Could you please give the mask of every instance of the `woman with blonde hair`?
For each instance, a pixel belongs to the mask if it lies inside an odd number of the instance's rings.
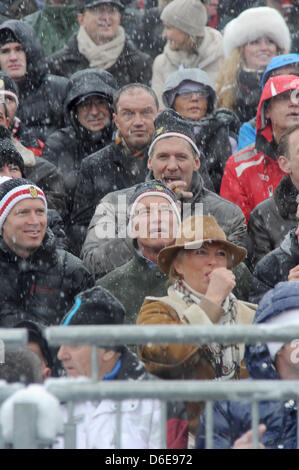
[[[207,20],[207,13],[205,8],[200,0],[173,0],[163,9],[160,17],[163,22],[164,29],[162,35],[166,42],[163,52],[156,57],[153,64],[152,82],[152,86],[158,97],[162,109],[163,103],[161,98],[164,82],[171,73],[184,68],[199,68],[207,73],[213,81],[215,79],[222,64],[224,59],[224,52],[222,42],[222,36],[220,32],[213,28],[206,26]]]
[[[168,290],[168,295],[164,297],[146,297],[137,318],[137,324],[155,324],[202,325],[222,324],[227,325],[252,323],[257,305],[237,300],[231,292],[235,284],[235,277],[231,269],[237,266],[246,257],[246,249],[227,241],[225,234],[212,216],[193,216],[184,221],[174,244],[161,250],[158,257],[158,265],[161,271],[170,277],[172,284]],[[223,345],[214,343],[207,345],[173,344],[163,345],[146,344],[138,347],[138,354],[150,372],[162,378],[181,379],[213,379],[224,380],[241,378],[247,375],[243,362],[244,345]],[[198,418],[203,407],[203,403],[187,403],[186,406],[189,422],[190,433],[195,433]]]
[[[255,117],[261,93],[261,81],[263,73],[271,59],[275,56],[289,52],[291,43],[290,33],[286,22],[278,11],[269,7],[258,7],[245,10],[239,16],[228,23],[224,29],[223,42],[226,59],[219,72],[216,82],[216,89],[218,97],[218,106],[230,109],[236,113],[242,123]]]

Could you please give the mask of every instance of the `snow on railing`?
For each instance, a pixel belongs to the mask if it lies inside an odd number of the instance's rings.
[[[192,344],[206,344],[212,342],[217,342],[224,344],[245,343],[249,344],[273,342],[291,343],[294,339],[299,338],[299,326],[293,326],[284,327],[273,325],[234,325],[230,326],[216,325],[206,326],[186,325],[154,325],[148,326],[122,325],[114,326],[86,326],[50,327],[46,329],[46,337],[50,345],[57,346],[64,344],[88,344],[92,346],[92,367],[93,371],[91,379],[70,379],[66,378],[50,379],[44,383],[45,389],[59,400],[68,403],[68,420],[64,428],[64,442],[66,448],[75,448],[75,425],[72,413],[73,404],[78,401],[99,400],[109,398],[118,402],[128,398],[135,398],[139,399],[154,398],[159,399],[164,403],[168,400],[197,401],[206,401],[207,424],[206,431],[206,448],[212,448],[213,424],[212,408],[215,400],[244,400],[252,403],[253,429],[253,447],[258,448],[258,431],[259,415],[258,402],[262,400],[272,400],[283,401],[292,399],[298,402],[299,394],[298,381],[277,380],[233,381],[215,381],[211,380],[199,381],[194,380],[114,381],[98,382],[97,347],[124,345],[179,343]],[[16,391],[10,385],[2,386],[0,381],[0,402]],[[0,338],[17,344],[16,338],[11,334],[12,330],[0,330]],[[24,345],[24,330],[19,329],[17,333],[19,337],[20,345]],[[166,448],[166,439],[164,431],[160,449]],[[166,413],[164,408],[162,427],[166,428]],[[121,448],[121,435],[119,435],[117,448]],[[7,394],[2,392],[7,386]],[[36,443],[36,449],[41,444]],[[165,385],[169,382],[170,386]]]

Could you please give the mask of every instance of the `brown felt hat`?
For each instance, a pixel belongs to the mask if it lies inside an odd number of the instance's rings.
[[[220,242],[227,250],[231,258],[230,268],[237,266],[246,257],[247,251],[246,249],[228,241],[224,232],[217,223],[213,216],[193,216],[183,221],[179,234],[175,240],[175,244],[162,249],[159,254],[158,259],[158,266],[160,267],[161,271],[168,275],[170,270],[171,265],[176,255],[180,249],[196,249],[201,247],[204,242]]]

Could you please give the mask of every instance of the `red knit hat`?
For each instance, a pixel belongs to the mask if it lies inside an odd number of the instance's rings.
[[[38,198],[43,200],[46,209],[47,211],[47,203],[45,195],[43,191],[37,186],[33,184],[29,181],[25,179],[19,178],[6,178],[2,185],[0,180],[0,233],[1,233],[4,222],[10,212],[15,205],[22,200],[27,198],[34,199]]]

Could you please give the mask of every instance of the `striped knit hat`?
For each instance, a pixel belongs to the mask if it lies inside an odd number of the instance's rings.
[[[43,191],[37,186],[33,184],[29,181],[25,179],[19,178],[11,178],[3,177],[2,180],[0,178],[0,233],[2,232],[2,228],[5,221],[8,215],[14,206],[23,199],[30,198],[34,199],[38,198],[43,200],[46,210],[47,210],[47,203],[45,195]]]

